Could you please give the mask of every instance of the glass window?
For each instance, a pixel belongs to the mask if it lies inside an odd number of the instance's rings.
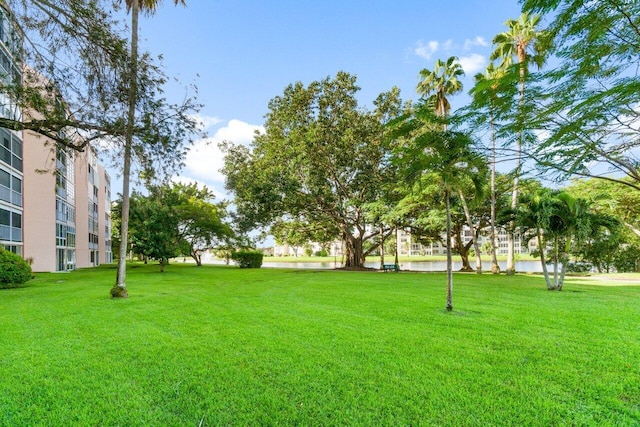
[[[9,173],[3,170],[0,170],[0,185],[2,185],[8,188],[10,188],[10,179],[11,177]]]
[[[20,158],[22,158],[22,142],[18,139],[15,137],[13,137],[11,143],[12,141],[12,150],[13,154]]]
[[[6,163],[6,164],[11,165],[11,155],[10,150],[4,147],[0,147],[0,160],[1,160]]]
[[[12,166],[19,171],[21,171],[22,173],[23,168],[23,164],[22,159],[19,158],[15,155],[13,155],[12,158]]]
[[[22,193],[22,182],[19,178],[15,177],[12,176],[12,187],[11,185],[12,190],[18,192],[18,193]]]
[[[15,228],[21,228],[22,226],[21,219],[21,215],[17,213],[12,213],[11,216],[12,222],[12,226]]]
[[[10,226],[10,216],[11,216],[9,211],[2,209],[0,209],[0,225],[3,225]]]

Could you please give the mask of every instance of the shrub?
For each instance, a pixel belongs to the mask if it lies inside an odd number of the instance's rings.
[[[592,270],[592,266],[590,263],[586,262],[567,262],[566,270],[567,272],[582,273],[590,272]]]
[[[13,288],[18,287],[25,283],[32,278],[32,271],[30,265],[18,255],[0,248],[0,289],[5,288]]]
[[[237,263],[240,268],[260,268],[262,264],[264,254],[260,251],[239,251],[232,253],[231,257],[233,261]]]

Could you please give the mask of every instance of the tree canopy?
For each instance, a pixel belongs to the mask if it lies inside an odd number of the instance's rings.
[[[222,146],[226,154],[224,170],[227,189],[234,194],[238,212],[243,223],[249,226],[268,226],[278,220],[298,221],[310,224],[312,228],[343,239],[347,249],[347,267],[361,268],[366,254],[363,244],[376,234],[367,230],[365,205],[381,196],[382,187],[391,175],[388,165],[389,144],[384,137],[384,121],[398,112],[400,108],[399,91],[395,89],[378,97],[375,111],[369,112],[359,107],[355,96],[359,89],[355,76],[340,71],[335,77],[313,82],[306,87],[300,82],[287,86],[283,94],[272,99],[266,116],[265,133],[256,135],[250,147],[227,143]]]
[[[541,142],[531,154],[544,168],[559,171],[561,178],[572,175],[605,177],[640,189],[640,176],[637,149],[640,145],[638,122],[640,117],[640,4],[634,0],[604,0],[596,2],[587,2],[575,0],[527,0],[522,3],[525,10],[547,13],[553,18],[549,28],[555,44],[553,52],[560,62],[557,67],[540,75],[537,90],[537,113],[531,126],[541,131]],[[626,180],[617,179],[623,175],[632,179]]]

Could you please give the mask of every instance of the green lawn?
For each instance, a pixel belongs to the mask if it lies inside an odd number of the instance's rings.
[[[233,267],[172,265],[162,275],[156,266],[133,266],[128,273],[129,300],[112,300],[108,296],[116,270],[101,268],[65,274],[41,274],[26,288],[0,291],[0,426],[71,425],[172,426],[254,425],[453,425],[458,426],[553,425],[640,425],[640,287],[606,287],[568,282],[563,293],[546,291],[541,276],[454,275],[454,313],[445,312],[445,274],[352,272],[271,269],[241,270]]]

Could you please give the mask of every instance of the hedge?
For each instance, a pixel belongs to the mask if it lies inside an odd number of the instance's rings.
[[[262,266],[263,258],[264,254],[260,251],[240,251],[234,252],[231,256],[232,260],[238,264],[240,268],[259,268]]]

